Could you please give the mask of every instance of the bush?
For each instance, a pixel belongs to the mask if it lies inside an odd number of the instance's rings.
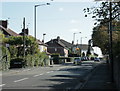
[[[40,66],[49,65],[49,61],[50,63],[49,58],[45,53],[41,52],[41,54],[39,51],[39,53],[32,55],[30,55],[30,54],[25,57],[26,62],[26,66],[34,67],[35,66]]]
[[[9,69],[10,65],[10,55],[9,51],[6,47],[2,46],[0,48],[1,52],[0,50],[0,70],[5,70]]]
[[[31,67],[35,66],[34,65],[34,57],[35,59],[34,55],[30,55],[30,54],[25,57],[26,62],[26,66]]]
[[[12,58],[18,57],[17,56],[18,51],[17,47],[16,49],[14,45],[10,45],[9,50],[11,57]]]

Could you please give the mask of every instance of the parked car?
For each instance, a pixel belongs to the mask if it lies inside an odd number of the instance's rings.
[[[80,60],[85,61],[89,60],[89,58],[85,56],[85,57],[80,58],[82,59]]]
[[[25,63],[23,59],[21,58],[14,58],[16,59],[11,59],[10,64],[10,68],[21,68],[25,66]]]
[[[79,65],[81,65],[81,59],[82,58],[78,57],[76,58],[75,58],[73,63]]]
[[[90,60],[94,60],[96,58],[92,57],[91,56]]]
[[[96,57],[95,56],[94,61],[100,62],[100,59]]]

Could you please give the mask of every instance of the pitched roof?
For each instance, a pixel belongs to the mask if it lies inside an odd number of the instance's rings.
[[[8,33],[9,35],[14,36],[20,36],[20,35],[16,33],[12,30],[8,28],[9,29],[7,29],[0,25],[0,30],[1,28],[3,32],[4,31]]]
[[[72,44],[62,39],[59,40],[65,45],[65,46],[69,48],[73,46]]]
[[[63,47],[67,49],[72,47],[73,45],[70,43],[64,40],[59,38],[58,36],[57,39],[53,39],[46,43],[47,44],[49,45],[49,43],[53,42],[58,44]]]
[[[38,44],[41,45],[48,46],[48,45],[44,43],[37,39]]]
[[[79,48],[81,48],[83,50],[88,50],[88,45],[86,44],[81,44],[83,45],[79,44],[78,43]],[[90,46],[90,50],[93,50],[92,46],[91,48]]]

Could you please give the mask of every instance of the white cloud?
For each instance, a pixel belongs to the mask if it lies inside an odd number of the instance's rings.
[[[78,23],[78,21],[73,19],[69,22],[73,24],[74,23]]]
[[[75,28],[71,29],[68,31],[73,32],[79,32],[79,29]]]
[[[63,11],[65,9],[61,7],[60,9],[59,7],[59,11]]]

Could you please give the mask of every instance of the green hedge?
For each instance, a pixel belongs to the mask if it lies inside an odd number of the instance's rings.
[[[0,51],[1,49],[0,54],[0,70],[6,70],[12,67],[14,65],[12,63],[16,62],[21,60],[23,64],[24,63],[25,64],[20,67],[27,67],[42,66],[49,65],[50,64],[50,60],[48,56],[45,54],[47,53],[41,52],[31,55],[29,54],[25,56],[25,59],[23,59],[23,56],[16,57],[18,56],[15,55],[14,57],[13,54],[11,58],[10,55],[10,53],[8,49],[8,48],[2,46],[1,48],[0,46]],[[20,66],[19,64],[18,67]],[[7,58],[7,62],[6,60]]]
[[[43,53],[40,53],[32,55],[27,55],[25,58],[26,62],[26,66],[34,67],[35,66],[42,66],[49,65],[50,60],[49,59],[49,58],[46,54],[42,52]]]
[[[9,69],[10,65],[10,54],[8,48],[4,47],[5,46],[0,46],[0,70],[5,70]]]

